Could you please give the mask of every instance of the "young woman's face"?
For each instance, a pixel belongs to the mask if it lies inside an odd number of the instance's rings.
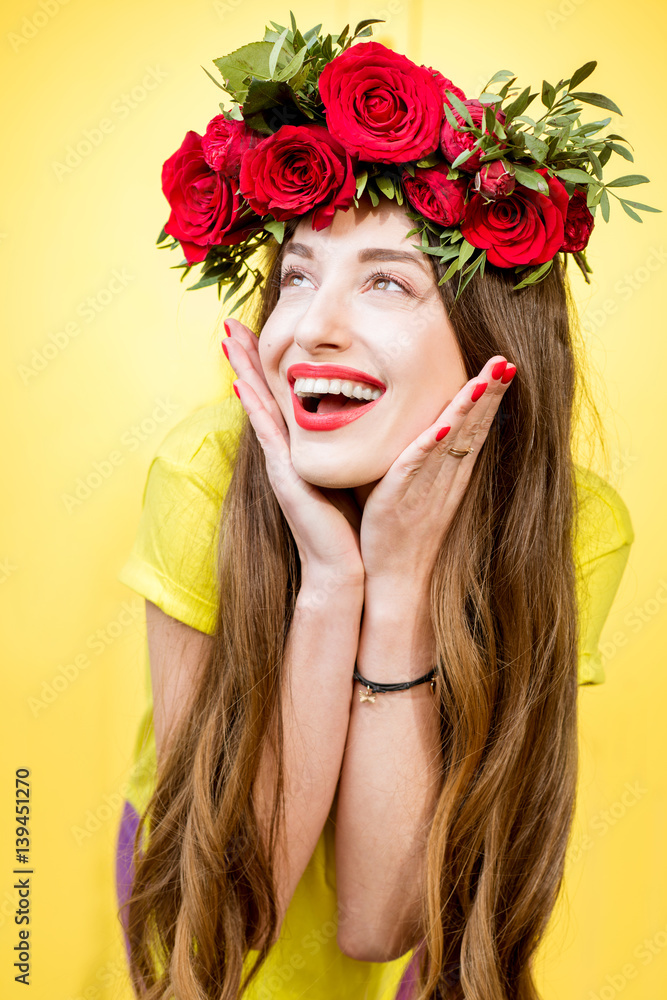
[[[300,222],[284,251],[279,299],[259,338],[259,354],[267,382],[282,412],[289,430],[292,462],[299,476],[314,485],[342,489],[377,482],[409,443],[433,423],[467,378],[458,345],[428,260],[406,235],[414,224],[396,204],[383,199],[376,209],[362,202],[359,208],[337,212],[330,227],[318,232],[311,229],[309,217]],[[381,396],[368,402],[345,394],[380,388]],[[319,399],[296,395],[305,386],[305,391],[330,390]],[[316,386],[301,379],[318,377],[328,380]]]

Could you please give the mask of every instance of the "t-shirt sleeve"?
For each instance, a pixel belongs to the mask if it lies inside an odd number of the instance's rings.
[[[606,680],[599,647],[601,633],[619,587],[635,536],[628,508],[616,490],[589,470],[580,470],[579,489],[580,508],[578,529],[575,538],[575,551],[577,555],[577,589],[580,618],[579,684],[600,684]]]
[[[231,476],[230,449],[233,435],[206,428],[205,416],[212,408],[183,421],[173,429],[157,450],[147,473],[137,534],[129,557],[118,575],[118,579],[172,617],[202,632],[214,634],[218,602],[216,559],[220,517],[224,495]]]

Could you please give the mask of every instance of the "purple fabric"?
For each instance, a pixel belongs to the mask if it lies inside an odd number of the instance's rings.
[[[417,947],[413,957],[405,970],[394,1000],[411,1000],[414,994],[414,985],[418,977],[419,964],[423,947],[423,943]]]
[[[118,834],[116,856],[116,889],[126,948],[129,957],[129,944],[127,934],[127,917],[124,907],[130,897],[133,880],[133,849],[136,831],[139,823],[139,815],[130,803],[126,801],[124,807]]]

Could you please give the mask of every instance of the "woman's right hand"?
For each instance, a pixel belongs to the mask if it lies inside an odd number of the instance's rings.
[[[342,490],[328,490],[324,492],[298,475],[291,460],[289,431],[277,402],[266,381],[258,351],[258,339],[250,329],[238,320],[230,319],[225,322],[230,336],[221,343],[231,366],[238,377],[234,386],[263,449],[269,480],[294,537],[298,549],[304,575],[323,571],[328,577],[332,572],[337,583],[363,583],[364,571],[359,541],[360,512],[353,500]]]

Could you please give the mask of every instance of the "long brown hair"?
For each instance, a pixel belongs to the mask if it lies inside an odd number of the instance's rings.
[[[531,963],[559,893],[573,811],[577,769],[577,685],[578,629],[573,548],[577,503],[572,443],[577,376],[563,267],[559,258],[547,278],[536,286],[514,293],[515,274],[488,267],[485,276],[476,275],[456,304],[451,280],[440,286],[470,379],[497,353],[517,364],[519,374],[504,400],[474,465],[470,482],[436,563],[431,583],[431,612],[440,666],[442,788],[428,838],[420,931],[423,946],[415,1000],[536,1000]],[[245,417],[221,514],[218,560],[219,603],[214,642],[190,709],[159,765],[155,791],[141,822],[135,845],[135,880],[127,914],[132,980],[136,994],[149,1000],[235,1000],[240,995],[243,959],[250,946],[260,952],[247,982],[256,977],[278,928],[272,864],[283,809],[280,684],[284,650],[301,581],[298,550],[267,476],[262,449]],[[272,742],[278,765],[270,843],[264,846],[252,808],[252,788],[265,742]],[[261,330],[279,298],[278,276],[283,249],[297,223],[288,223],[284,244],[273,246],[254,328]],[[443,273],[430,256],[436,279]]]

